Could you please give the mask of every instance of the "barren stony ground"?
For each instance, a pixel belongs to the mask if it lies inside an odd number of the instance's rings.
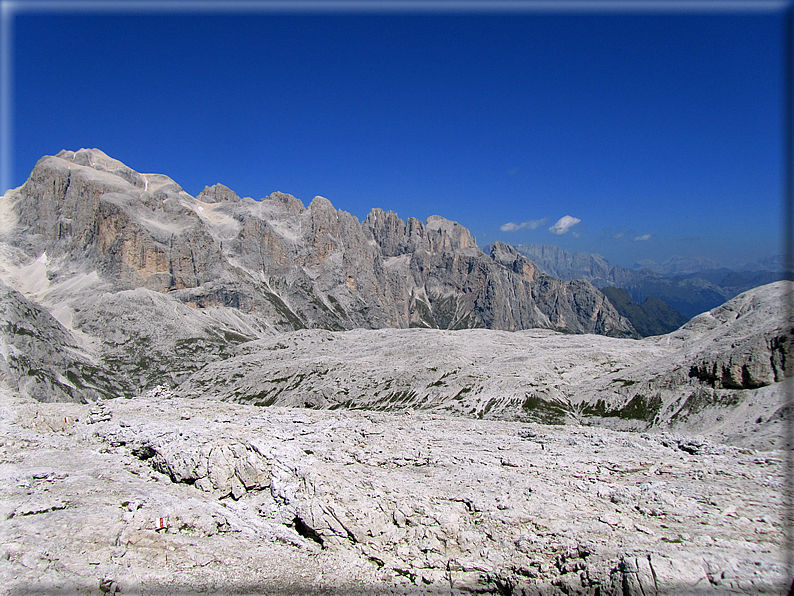
[[[629,433],[600,428],[466,419],[421,412],[395,413],[268,408],[173,397],[164,389],[133,400],[118,399],[90,405],[39,403],[2,389],[2,504],[0,578],[6,594],[209,594],[486,593],[509,594],[751,594],[784,592],[782,493],[785,457],[782,451],[757,451],[666,433]]]

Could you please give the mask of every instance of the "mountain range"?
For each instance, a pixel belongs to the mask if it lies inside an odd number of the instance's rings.
[[[4,324],[0,331],[0,379],[13,390],[41,401],[90,401],[121,396],[134,397],[161,385],[185,395],[251,403],[319,408],[432,409],[466,416],[563,422],[583,416],[623,427],[703,423],[742,403],[754,403],[753,416],[774,422],[779,389],[792,364],[790,315],[784,307],[786,288],[781,281],[748,291],[667,334],[639,340],[640,334],[613,306],[632,307],[618,288],[605,288],[608,298],[587,280],[564,281],[551,276],[508,244],[495,243],[484,254],[464,227],[437,215],[423,222],[374,208],[363,223],[319,196],[307,207],[290,194],[274,193],[260,201],[240,197],[218,183],[193,198],[165,175],[138,173],[95,149],[42,158],[25,184],[0,198],[0,302]],[[634,273],[610,265],[596,255],[570,255],[544,247],[538,254],[570,272],[587,270],[594,281],[629,279]]]
[[[423,223],[411,217],[405,222],[394,213],[375,209],[362,222],[318,196],[306,207],[293,196],[277,192],[259,201],[241,198],[222,184],[208,187],[194,199],[167,176],[137,173],[98,150],[83,150],[41,159],[24,185],[6,195],[2,239],[9,246],[11,262],[45,258],[49,287],[59,286],[75,276],[96,276],[96,281],[113,291],[146,288],[198,307],[226,306],[254,315],[265,327],[280,330],[314,327],[338,330],[365,327],[493,328],[511,330],[538,327],[630,337],[635,331],[590,284],[579,281],[566,283],[545,274],[507,245],[496,245],[489,256],[482,254],[466,228],[436,215]]]
[[[614,287],[626,290],[633,302],[640,303],[651,297],[664,302],[686,319],[691,318],[718,306],[741,293],[755,287],[791,277],[786,271],[781,256],[746,265],[740,269],[724,268],[711,259],[674,257],[661,264],[650,262],[637,263],[634,269],[613,265],[601,255],[577,252],[571,253],[555,246],[531,244],[518,244],[513,247],[529,259],[543,272],[563,280],[579,279],[588,281],[600,289]],[[660,327],[667,332],[679,327],[669,310],[662,318],[670,321]]]
[[[254,202],[217,183],[193,198],[165,175],[138,173],[95,149],[42,157],[25,184],[0,198],[0,517],[0,580],[16,594],[128,593],[409,594],[530,594],[632,596],[652,594],[776,593],[788,590],[784,549],[786,512],[779,512],[791,421],[794,329],[791,282],[779,281],[749,289],[666,333],[648,335],[673,310],[657,297],[638,303],[614,282],[600,291],[586,279],[558,280],[506,243],[481,251],[465,227],[436,215],[423,222],[375,208],[362,223],[318,196],[308,206],[282,192]],[[586,268],[594,280],[621,280],[622,271],[595,257],[571,256],[567,271]]]

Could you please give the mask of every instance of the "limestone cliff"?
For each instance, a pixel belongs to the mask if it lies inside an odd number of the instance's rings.
[[[95,272],[116,291],[144,288],[167,294],[193,307],[232,307],[255,315],[274,329],[322,328],[334,330],[393,327],[526,329],[540,327],[576,333],[592,333],[628,337],[637,335],[634,329],[591,284],[579,282],[566,283],[539,272],[532,263],[505,245],[496,245],[488,256],[481,252],[466,228],[436,215],[423,223],[413,218],[403,221],[395,213],[374,209],[363,222],[316,196],[307,207],[291,195],[275,193],[259,201],[240,197],[223,185],[208,186],[194,199],[166,175],[140,174],[93,148],[40,159],[25,185],[3,197],[14,223],[4,230],[3,240],[35,259],[45,252],[50,260],[49,278],[64,280],[77,273]]]

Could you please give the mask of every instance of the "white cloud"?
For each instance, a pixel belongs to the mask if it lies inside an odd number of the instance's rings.
[[[505,224],[500,227],[500,230],[504,232],[509,232],[516,231],[524,229],[528,229],[533,230],[541,226],[546,224],[548,222],[548,218],[537,220],[531,220],[523,222],[519,224],[511,222]]]
[[[645,235],[635,237],[633,240],[635,242],[640,242],[649,240],[652,236],[652,234],[643,234]]]
[[[562,235],[568,232],[571,227],[579,223],[581,219],[566,215],[557,221],[554,225],[549,228],[549,232],[556,235]]]

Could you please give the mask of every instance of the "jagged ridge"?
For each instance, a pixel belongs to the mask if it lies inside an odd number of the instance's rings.
[[[224,306],[259,315],[274,329],[320,328],[337,329],[397,327],[522,329],[541,327],[573,332],[633,337],[635,330],[590,283],[565,283],[539,272],[529,260],[502,244],[485,256],[464,227],[435,215],[424,224],[413,218],[403,221],[395,213],[374,209],[363,223],[319,196],[307,207],[290,195],[275,193],[258,202],[238,195],[222,185],[208,187],[194,199],[165,175],[139,174],[96,149],[63,152],[39,161],[25,185],[5,197],[16,222],[5,234],[7,242],[34,258],[46,252],[52,264],[48,273],[52,279],[63,279],[79,271],[95,271],[117,291],[142,287],[164,293],[195,307]]]

